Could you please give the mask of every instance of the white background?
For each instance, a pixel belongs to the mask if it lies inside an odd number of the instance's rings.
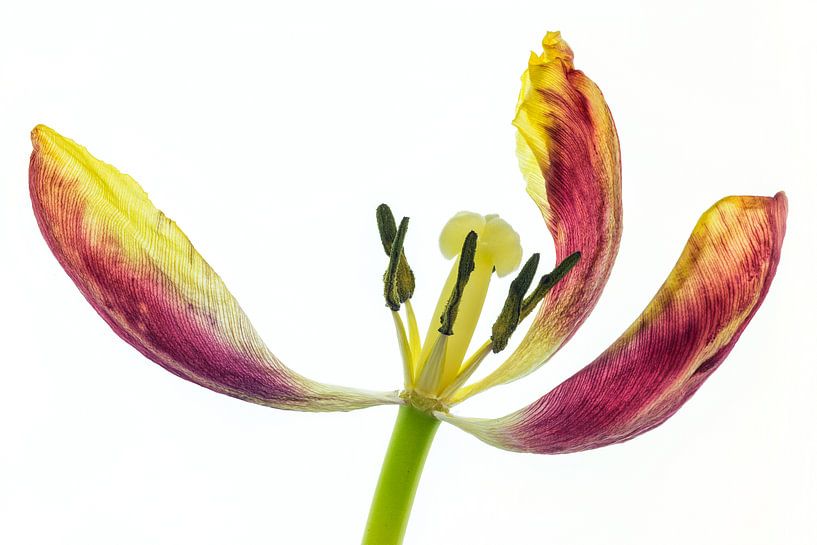
[[[278,412],[217,395],[167,374],[117,338],[93,311],[57,264],[38,233],[27,192],[28,132],[44,122],[137,178],[162,210],[175,218],[233,291],[274,352],[297,371],[324,381],[378,389],[398,389],[402,377],[390,319],[381,299],[382,252],[372,216],[381,200],[412,219],[406,248],[419,282],[415,305],[425,322],[449,266],[435,249],[438,229],[459,209],[499,213],[518,228],[527,252],[540,251],[549,266],[553,247],[517,170],[511,124],[521,73],[546,30],[560,29],[574,49],[577,63],[603,90],[618,124],[623,156],[625,230],[617,264],[596,310],[570,344],[534,376],[480,396],[459,408],[460,415],[499,416],[528,403],[596,357],[638,315],[669,272],[700,213],[723,195],[789,193],[788,232],[777,277],[765,303],[724,365],[686,406],[664,426],[625,444],[574,455],[552,457],[504,453],[444,424],[431,451],[407,535],[406,544],[813,544],[817,542],[817,351],[815,309],[817,66],[816,13],[807,2],[652,2],[347,2],[219,3],[3,2],[0,12],[0,272],[2,285],[0,404],[0,542],[8,545],[91,544],[358,543],[396,408],[325,415]],[[498,281],[489,297],[482,336],[500,306],[507,284]]]

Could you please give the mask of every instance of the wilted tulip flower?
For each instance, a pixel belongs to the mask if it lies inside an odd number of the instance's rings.
[[[578,329],[595,305],[610,274],[621,236],[621,180],[619,144],[612,116],[598,87],[573,65],[573,53],[557,32],[545,35],[542,55],[531,54],[516,111],[517,155],[530,194],[555,242],[556,262],[552,272],[537,277],[538,253],[530,256],[507,287],[506,304],[494,318],[491,339],[472,339],[492,277],[510,276],[524,259],[519,237],[506,221],[494,215],[459,212],[443,227],[439,248],[454,263],[423,337],[411,305],[415,277],[403,248],[409,220],[396,221],[385,204],[377,208],[376,219],[388,263],[384,277],[384,298],[395,325],[403,366],[403,389],[389,392],[373,392],[318,383],[293,372],[271,353],[224,284],[176,224],[155,207],[135,180],[94,157],[83,147],[42,125],[33,129],[30,186],[33,209],[43,235],[54,255],[92,306],[121,338],[171,373],[219,393],[279,409],[310,411],[347,411],[386,403],[400,406],[362,543],[386,545],[401,543],[425,457],[440,421],[451,423],[491,445],[513,451],[549,454],[578,452],[628,440],[661,424],[681,407],[724,360],[765,297],[775,273],[784,237],[787,207],[783,192],[771,197],[737,196],[722,198],[701,216],[671,273],[647,307],[618,339],[592,362],[539,399],[513,413],[494,419],[463,418],[452,411],[456,404],[491,387],[517,380],[544,365]],[[497,359],[518,327],[531,315],[530,324],[519,345],[505,358]],[[476,368],[491,364],[495,369],[483,379],[468,383]]]

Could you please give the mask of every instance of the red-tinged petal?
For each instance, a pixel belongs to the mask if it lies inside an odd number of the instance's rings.
[[[644,312],[617,341],[594,361],[531,405],[499,419],[470,419],[447,416],[442,417],[490,444],[509,450],[542,453],[565,453],[591,449],[628,440],[661,424],[679,409],[724,360],[763,301],[775,273],[785,232],[787,202],[784,193],[772,197],[731,197],[721,200],[704,214],[698,223],[672,273]]]
[[[41,125],[32,130],[33,151],[30,166],[30,190],[34,212],[42,233],[51,250],[87,300],[118,335],[150,359],[180,377],[220,393],[267,406],[308,411],[348,410],[397,401],[395,394],[368,392],[316,383],[293,372],[272,355],[218,275],[209,266],[175,223],[154,207],[141,187],[129,176],[94,158],[85,148]]]
[[[528,68],[522,77],[522,85],[514,124],[517,128],[517,152],[521,169],[527,182],[527,190],[541,211],[555,242],[557,264],[576,251],[581,252],[581,259],[571,272],[546,296],[528,332],[514,353],[491,374],[482,380],[461,390],[454,398],[459,401],[487,388],[521,378],[544,364],[576,331],[596,304],[607,281],[618,250],[622,227],[621,210],[621,170],[618,138],[611,114],[599,88],[582,72],[573,68],[573,53],[558,33],[548,33],[543,42],[544,52],[538,56],[532,53]]]

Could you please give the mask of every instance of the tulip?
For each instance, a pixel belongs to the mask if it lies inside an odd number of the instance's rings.
[[[515,412],[496,419],[463,418],[451,411],[458,403],[489,388],[516,380],[541,367],[570,339],[597,303],[617,255],[622,228],[620,152],[613,119],[599,88],[573,65],[573,52],[558,32],[545,35],[542,54],[531,54],[516,109],[517,153],[529,194],[540,210],[555,243],[556,268],[537,279],[538,253],[528,258],[508,287],[507,300],[494,322],[491,337],[476,345],[472,338],[492,280],[515,272],[524,258],[518,234],[499,216],[458,212],[441,231],[440,250],[454,262],[423,338],[413,309],[414,275],[402,246],[408,231],[408,217],[397,223],[388,205],[377,207],[376,218],[383,248],[388,257],[382,293],[394,323],[403,366],[403,389],[375,392],[320,383],[292,371],[269,350],[225,285],[174,222],[157,209],[134,179],[92,156],[85,148],[41,124],[33,130],[29,185],[34,213],[47,245],[90,304],[122,339],[173,374],[211,390],[243,400],[280,409],[308,411],[346,411],[384,404],[400,405],[362,543],[384,545],[401,543],[426,455],[441,420],[454,425],[491,445],[511,451],[551,454],[576,452],[627,441],[661,424],[677,411],[722,363],[761,304],[775,275],[785,231],[787,200],[782,192],[773,197],[733,196],[718,201],[701,216],[671,273],[648,306],[610,347],[580,371],[537,400]],[[515,349],[482,380],[468,382],[475,370],[507,347],[512,334],[529,315],[531,324]]]

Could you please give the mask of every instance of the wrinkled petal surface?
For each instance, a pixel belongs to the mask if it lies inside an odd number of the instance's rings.
[[[463,389],[454,399],[461,400],[487,388],[521,378],[544,364],[576,331],[596,304],[607,281],[618,250],[622,227],[621,198],[621,170],[618,138],[611,114],[599,88],[582,72],[574,69],[572,52],[557,32],[547,34],[543,42],[544,52],[540,55],[531,54],[528,68],[522,77],[522,85],[514,124],[517,128],[517,153],[529,194],[540,209],[555,243],[557,264],[576,251],[582,252],[580,262],[545,298],[528,332],[514,353],[494,372],[482,380]]]
[[[725,359],[765,297],[776,270],[785,231],[787,204],[785,196],[781,192],[773,198],[755,197],[731,197],[721,200],[702,216],[673,271],[645,311],[615,343],[593,362],[537,401],[519,411],[498,419],[469,419],[447,416],[442,417],[490,444],[509,450],[551,454],[582,451],[628,440],[661,424],[679,409]]]
[[[33,151],[30,166],[30,191],[35,215],[48,246],[88,301],[117,334],[151,360],[180,377],[220,393],[267,406],[310,411],[347,410],[396,401],[394,396],[325,385],[307,379],[286,368],[265,346],[248,319],[217,274],[200,255],[175,223],[154,207],[141,187],[129,176],[94,158],[85,148],[41,125],[32,130]]]

